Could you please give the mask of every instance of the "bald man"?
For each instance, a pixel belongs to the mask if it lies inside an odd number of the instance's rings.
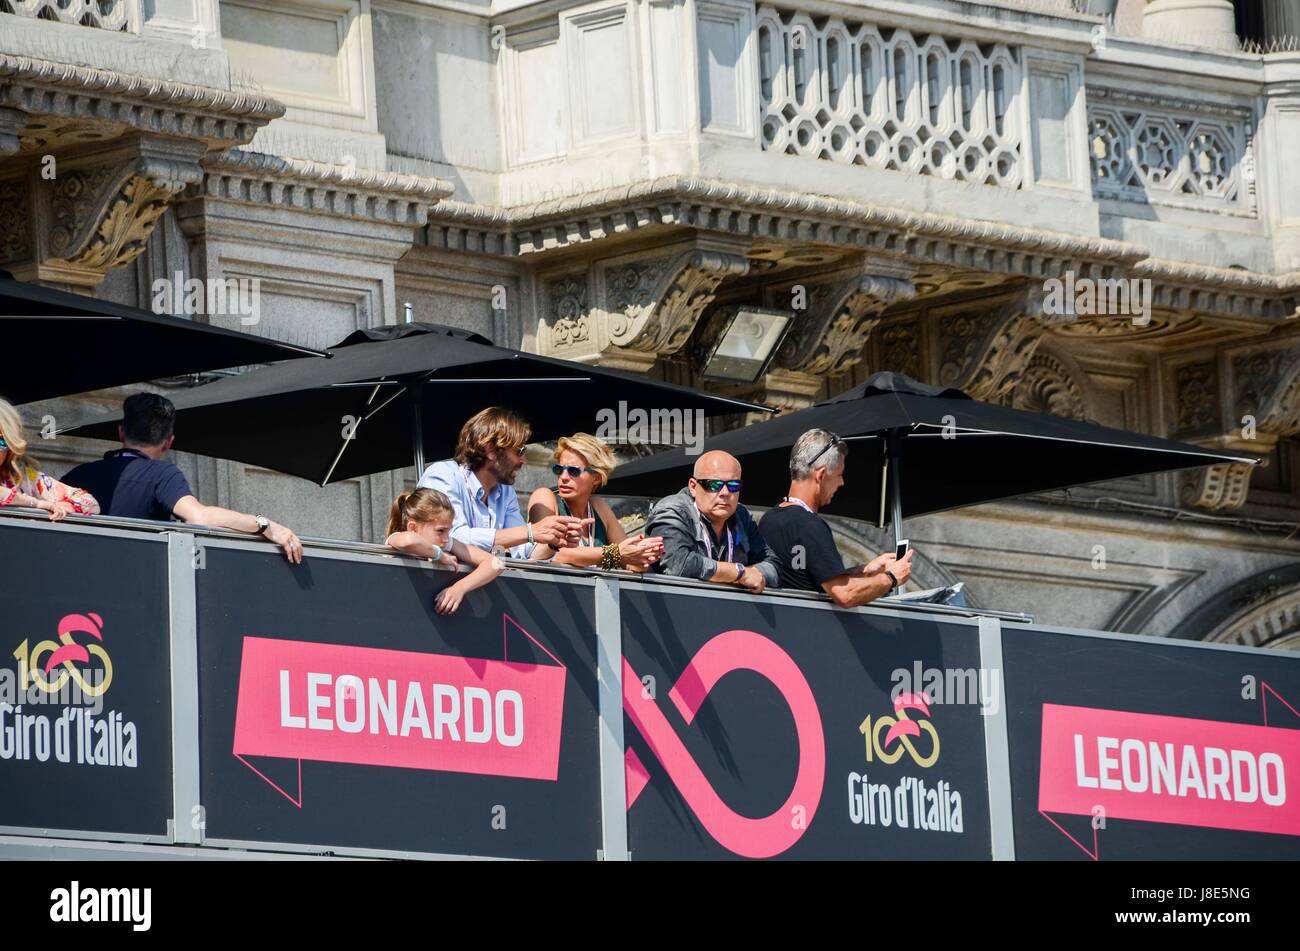
[[[739,502],[742,483],[740,462],[730,454],[716,450],[702,454],[694,465],[694,474],[680,492],[661,500],[652,508],[645,531],[648,536],[663,537],[664,554],[653,570],[660,573],[718,584],[739,586],[753,593],[761,593],[767,586],[779,587],[778,564],[775,555],[770,552],[749,512]]]

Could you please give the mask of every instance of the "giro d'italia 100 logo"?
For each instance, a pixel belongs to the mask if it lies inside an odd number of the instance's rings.
[[[906,774],[914,769],[930,769],[939,761],[941,747],[939,731],[932,721],[931,702],[926,694],[901,693],[894,702],[893,715],[867,716],[858,727],[865,743],[864,755],[866,768],[849,772],[847,778],[849,818],[853,823],[866,827],[889,827],[922,831],[961,834],[964,829],[962,794],[946,780]]]
[[[96,612],[65,614],[57,623],[54,638],[26,638],[10,653],[17,666],[0,668],[0,761],[55,762],[89,766],[134,767],[138,766],[137,726],[115,710],[104,710],[104,697],[113,683],[113,665],[106,643],[104,619]]]

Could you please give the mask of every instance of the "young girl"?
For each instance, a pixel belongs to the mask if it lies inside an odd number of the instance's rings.
[[[95,515],[100,513],[99,503],[91,494],[82,489],[69,486],[38,470],[26,452],[28,444],[24,437],[21,418],[16,407],[0,398],[0,507],[11,505],[46,510],[51,521],[58,521],[70,514]]]
[[[392,503],[388,524],[387,546],[402,552],[423,557],[455,570],[462,559],[475,566],[474,570],[440,592],[435,599],[435,609],[440,615],[452,614],[457,610],[466,594],[489,583],[501,573],[503,566],[499,558],[481,549],[450,539],[454,516],[452,505],[446,495],[434,489],[420,488],[402,493]]]

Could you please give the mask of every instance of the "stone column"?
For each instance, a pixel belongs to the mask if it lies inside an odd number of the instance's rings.
[[[1192,45],[1221,49],[1236,49],[1237,41],[1234,8],[1230,0],[1153,0],[1146,5],[1143,24],[1143,34],[1149,37]]]
[[[1273,42],[1286,49],[1300,48],[1300,0],[1264,0],[1262,4],[1266,42]]]

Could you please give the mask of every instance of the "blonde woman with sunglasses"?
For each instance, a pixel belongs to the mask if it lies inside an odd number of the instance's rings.
[[[600,439],[585,432],[559,439],[551,468],[557,480],[554,488],[540,487],[532,493],[528,503],[529,519],[535,522],[545,517],[558,515],[582,518],[584,526],[578,547],[564,548],[554,553],[554,562],[582,567],[595,567],[645,572],[663,555],[663,539],[640,534],[629,537],[608,504],[594,495],[606,484],[616,464],[615,456]],[[536,559],[552,558],[552,550],[546,546],[539,546],[532,556]]]
[[[45,510],[51,521],[59,521],[71,514],[96,515],[100,513],[100,505],[92,495],[82,489],[70,487],[39,470],[34,461],[27,453],[28,442],[24,437],[21,417],[14,405],[0,399],[0,508],[11,505]]]

